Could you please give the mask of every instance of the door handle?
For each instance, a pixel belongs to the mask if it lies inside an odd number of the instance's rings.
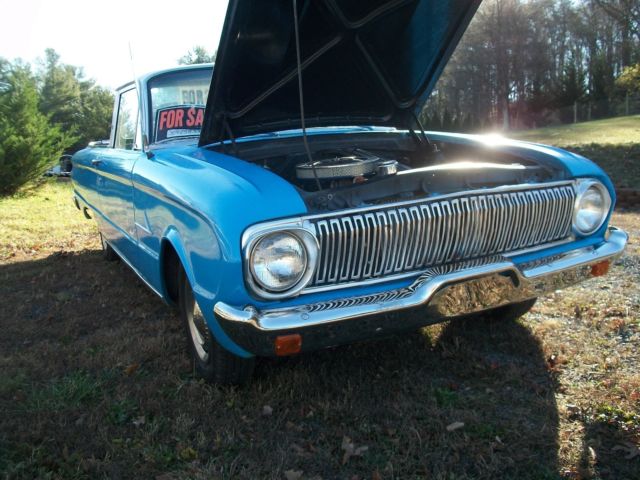
[[[97,166],[103,163],[103,160],[100,158],[95,158],[91,160],[91,164],[94,166]]]

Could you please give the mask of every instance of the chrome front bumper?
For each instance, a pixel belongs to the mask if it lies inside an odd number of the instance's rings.
[[[301,334],[303,352],[404,330],[410,330],[456,317],[530,299],[580,282],[600,273],[594,271],[593,265],[620,257],[629,238],[624,231],[611,227],[608,233],[606,241],[597,246],[582,248],[527,264],[517,265],[507,258],[499,256],[434,268],[423,272],[410,286],[385,292],[345,298],[299,306],[259,311],[255,307],[236,308],[221,302],[215,304],[214,313],[226,333],[239,345],[253,354],[266,356],[275,355],[274,342],[279,335]],[[402,317],[387,314],[407,309],[416,309],[411,312],[404,312]]]

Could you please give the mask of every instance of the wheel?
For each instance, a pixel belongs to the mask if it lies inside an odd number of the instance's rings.
[[[116,261],[119,259],[118,255],[105,239],[101,232],[100,237],[102,247],[103,257],[108,261]]]
[[[191,286],[182,267],[180,267],[179,278],[179,292],[178,303],[180,315],[186,335],[188,351],[193,361],[196,373],[210,383],[237,385],[245,383],[251,378],[255,362],[255,358],[243,358],[233,354],[221,346],[212,334],[200,309],[194,297]]]
[[[507,305],[483,312],[480,315],[487,319],[491,320],[511,322],[516,320],[530,311],[537,301],[537,297],[532,299],[516,303]]]

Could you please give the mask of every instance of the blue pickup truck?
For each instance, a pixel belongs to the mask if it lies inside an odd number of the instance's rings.
[[[628,235],[608,225],[616,196],[612,184],[601,168],[583,157],[551,147],[490,137],[424,131],[418,117],[422,106],[479,4],[474,0],[425,0],[356,2],[352,0],[230,0],[215,65],[180,67],[143,76],[117,90],[109,148],[83,150],[73,157],[74,200],[78,208],[97,221],[106,258],[121,258],[161,299],[178,308],[197,372],[208,381],[237,384],[249,380],[256,357],[293,354],[418,328],[429,324],[471,315],[492,315],[510,321],[524,314],[541,295],[607,272],[610,262],[623,252]]]

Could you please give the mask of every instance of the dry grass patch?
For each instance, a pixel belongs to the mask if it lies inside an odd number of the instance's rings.
[[[13,258],[27,258],[60,251],[81,250],[85,248],[98,248],[96,237],[97,231],[93,222],[87,222],[83,215],[76,209],[72,201],[72,190],[69,182],[62,180],[48,180],[37,189],[23,192],[9,198],[0,198],[0,262]]]
[[[640,214],[615,214],[614,222],[630,231],[632,240],[627,254],[613,267],[611,275],[545,298],[521,322],[506,324],[498,321],[452,322],[411,334],[285,359],[260,361],[255,382],[242,389],[209,386],[193,376],[176,315],[149,292],[123,264],[103,262],[93,228],[71,204],[62,208],[62,217],[49,215],[51,195],[38,192],[38,198],[13,199],[0,204],[0,216],[15,223],[3,225],[2,249],[10,254],[0,266],[0,329],[0,470],[4,478],[185,478],[196,479],[223,478],[384,478],[486,479],[638,478],[640,459],[635,453],[639,443],[640,378],[637,371],[640,337],[640,248]],[[48,225],[31,225],[24,233],[14,209],[29,210],[33,222],[47,218]],[[44,192],[57,191],[56,198],[69,198],[69,187],[52,184]]]

